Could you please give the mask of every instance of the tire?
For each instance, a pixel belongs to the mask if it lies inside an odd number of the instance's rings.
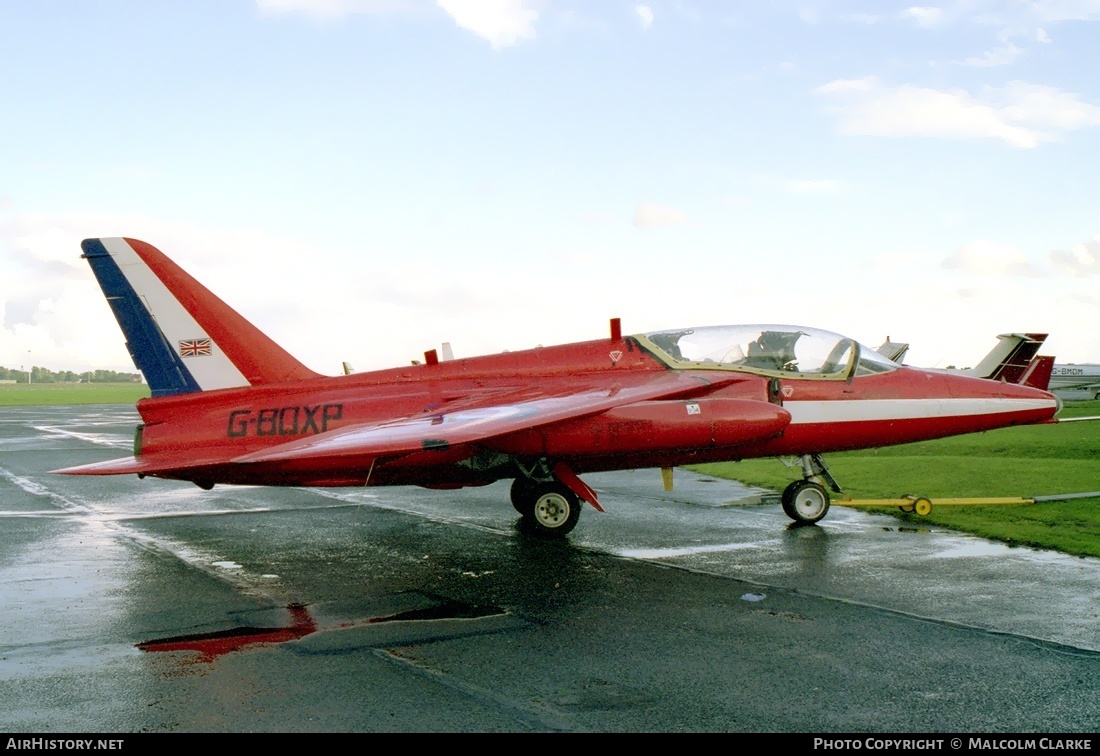
[[[530,513],[524,515],[524,521],[536,535],[543,537],[562,537],[573,530],[579,519],[582,503],[575,493],[562,484],[555,483],[540,484],[536,488]]]
[[[803,480],[794,483],[785,490],[784,495],[789,494],[790,504],[784,507],[784,511],[797,523],[810,524],[820,521],[828,513],[830,502],[830,495],[824,487],[811,481]]]
[[[538,485],[535,481],[529,478],[521,476],[516,478],[513,482],[510,491],[510,500],[515,510],[520,514],[526,517],[530,515],[533,509],[535,500],[535,490]]]
[[[805,481],[792,481],[784,490],[781,495],[781,506],[784,513],[791,519],[797,519],[792,507],[792,502],[795,491]]]

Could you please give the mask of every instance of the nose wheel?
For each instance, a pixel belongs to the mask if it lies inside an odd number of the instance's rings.
[[[827,490],[818,483],[807,480],[793,481],[782,493],[781,502],[784,513],[797,523],[810,524],[815,523],[825,517],[828,512],[830,504],[830,496]]]
[[[781,502],[784,513],[797,523],[808,524],[816,523],[827,515],[830,504],[830,493],[818,480],[826,481],[835,493],[843,492],[829,471],[819,454],[802,455],[800,460],[803,471],[803,480],[794,481],[786,487],[781,496]]]

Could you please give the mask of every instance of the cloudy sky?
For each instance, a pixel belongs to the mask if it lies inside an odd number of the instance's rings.
[[[1007,331],[1050,332],[1046,350],[1061,362],[1100,360],[1100,0],[960,0],[920,6],[877,0],[731,1],[661,0],[0,0],[0,366],[132,369],[120,333],[79,251],[82,237],[131,235],[157,246],[318,372],[336,373],[345,359],[361,370],[405,364],[447,340],[458,357],[604,337],[610,317],[622,317],[624,332],[727,323],[790,323],[839,331],[875,347],[887,337],[911,343],[911,365],[972,365]]]

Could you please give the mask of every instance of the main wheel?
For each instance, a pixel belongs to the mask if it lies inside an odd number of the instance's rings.
[[[526,517],[530,515],[533,509],[535,501],[535,494],[538,483],[530,478],[521,476],[514,479],[510,491],[510,499],[513,506],[517,512]]]
[[[573,530],[580,518],[581,502],[575,493],[561,483],[538,484],[530,514],[524,514],[525,521],[537,535],[548,537],[558,537],[563,536]]]
[[[806,524],[815,523],[822,519],[827,514],[830,504],[830,496],[824,487],[811,481],[803,480],[791,484],[784,492],[785,501],[789,498],[789,504],[784,504],[784,511],[790,517],[797,522]]]

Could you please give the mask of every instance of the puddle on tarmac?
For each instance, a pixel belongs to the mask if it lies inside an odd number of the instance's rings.
[[[277,644],[300,639],[319,631],[402,621],[425,621],[447,619],[473,619],[504,614],[503,610],[496,607],[471,605],[455,601],[444,601],[435,605],[407,610],[388,615],[344,623],[332,628],[319,627],[306,605],[292,604],[287,607],[292,619],[290,626],[272,628],[240,627],[214,632],[171,637],[138,643],[135,647],[146,652],[192,652],[198,654],[197,661],[211,662],[223,655],[252,646]]]

